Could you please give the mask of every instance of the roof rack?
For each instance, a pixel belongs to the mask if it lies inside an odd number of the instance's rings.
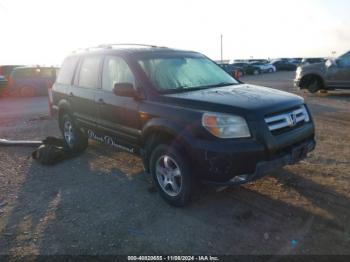
[[[103,44],[98,46],[98,47],[103,48],[112,48],[114,46],[138,46],[151,47],[156,48],[160,46],[145,44],[129,43],[115,43],[117,44],[111,43],[113,44]]]
[[[73,53],[76,53],[80,51],[89,51],[95,49],[112,49],[114,45],[115,46],[140,46],[156,48],[165,48],[167,47],[163,47],[154,45],[145,44],[127,43],[118,43],[114,44],[102,44],[97,46],[85,48],[80,48],[73,51]]]

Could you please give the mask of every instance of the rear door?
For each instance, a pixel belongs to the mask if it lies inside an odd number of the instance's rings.
[[[73,115],[79,126],[83,127],[87,129],[95,129],[98,115],[98,109],[94,99],[97,91],[100,86],[100,74],[102,63],[102,56],[92,55],[90,56],[86,56],[81,58],[78,69],[77,73],[75,77],[73,85],[68,88],[67,92],[69,101],[72,108]]]
[[[115,95],[113,91],[114,85],[117,83],[131,83],[135,86],[135,77],[129,66],[123,58],[118,56],[106,56],[103,64],[102,81],[102,85],[95,99],[96,104],[98,104],[99,111],[98,124],[99,132],[112,138],[108,143],[110,143],[117,147],[121,147],[129,151],[134,151],[141,134],[141,128],[139,112],[139,102],[131,97],[124,97]]]

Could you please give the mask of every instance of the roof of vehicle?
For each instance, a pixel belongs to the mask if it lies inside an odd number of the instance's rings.
[[[107,44],[105,45],[100,45],[96,47],[92,47],[83,49],[79,49],[75,51],[70,55],[72,56],[76,55],[99,54],[109,54],[117,52],[120,53],[131,53],[136,54],[136,53],[140,54],[153,53],[180,53],[178,52],[185,53],[197,53],[193,51],[182,50],[176,49],[160,46],[151,45],[133,44]]]

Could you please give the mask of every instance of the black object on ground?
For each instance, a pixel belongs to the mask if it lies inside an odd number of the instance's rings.
[[[48,137],[42,141],[42,145],[39,146],[36,150],[32,152],[32,158],[36,160],[40,163],[44,165],[53,165],[58,163],[75,155],[68,151],[65,146],[63,139],[54,137]]]

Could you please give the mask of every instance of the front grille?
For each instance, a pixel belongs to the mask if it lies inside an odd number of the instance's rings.
[[[297,108],[289,110],[285,112],[266,117],[265,120],[266,125],[267,123],[269,130],[273,133],[271,134],[277,135],[291,130],[299,127],[303,125],[304,123],[310,121],[309,116],[305,106],[301,106]]]

